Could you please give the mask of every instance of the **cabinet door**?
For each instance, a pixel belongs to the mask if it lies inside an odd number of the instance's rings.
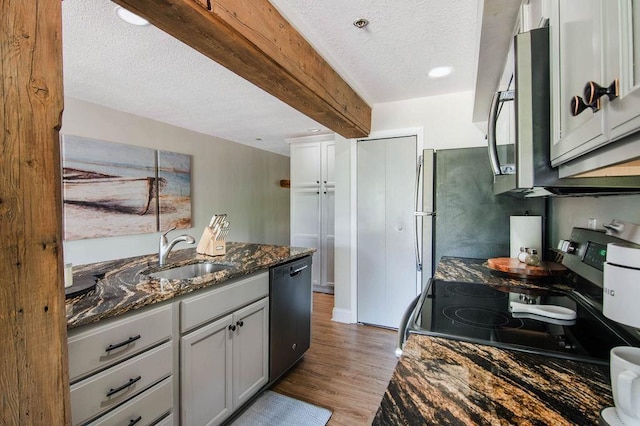
[[[335,142],[322,142],[322,157],[321,161],[322,173],[322,178],[324,186],[328,185],[332,187],[335,185]]]
[[[320,253],[321,247],[321,205],[320,188],[292,188],[291,207],[291,245],[293,246],[314,248],[318,250],[314,255],[314,261],[312,269],[312,279],[313,285],[320,285],[321,279],[321,270],[319,258],[323,255]]]
[[[185,425],[212,425],[220,423],[231,414],[233,409],[232,400],[232,333],[229,328],[232,324],[233,315],[229,315],[217,321],[182,337],[180,345],[181,353],[180,365],[181,369],[181,423]]]
[[[334,224],[335,220],[335,189],[331,187],[325,187],[322,196],[322,226],[321,249],[322,256],[321,267],[321,276],[320,287],[326,287],[331,293],[334,285],[334,254],[335,228]]]
[[[290,162],[291,166],[291,183],[292,187],[309,186],[315,186],[319,185],[322,177],[320,162],[321,156],[321,143],[302,143],[300,144],[295,144],[291,146],[291,158]]]
[[[555,2],[552,12],[550,25],[551,37],[553,105],[553,135],[551,149],[552,165],[556,166],[598,147],[607,141],[608,136],[604,130],[606,119],[604,110],[593,113],[589,108],[576,116],[571,115],[571,100],[576,95],[582,97],[586,83],[590,81],[603,81],[602,66],[602,24],[603,2],[599,0],[563,0]]]
[[[629,0],[620,0],[618,1],[605,1],[606,8],[604,14],[606,34],[605,65],[605,75],[604,80],[598,83],[603,86],[608,86],[618,78],[619,84],[619,98],[607,102],[609,106],[609,116],[610,138],[614,140],[624,136],[640,128],[640,2]]]
[[[233,313],[233,321],[235,328],[233,335],[233,372],[232,376],[233,390],[233,404],[234,410],[258,392],[262,386],[268,382],[269,320],[269,298],[265,298]]]

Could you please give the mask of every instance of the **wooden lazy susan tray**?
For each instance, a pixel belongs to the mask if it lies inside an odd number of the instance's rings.
[[[486,265],[492,270],[502,272],[514,276],[522,278],[539,278],[560,276],[566,274],[567,268],[561,264],[555,262],[545,261],[541,261],[539,265],[535,266],[526,265],[515,258],[501,257],[503,258],[489,258]]]

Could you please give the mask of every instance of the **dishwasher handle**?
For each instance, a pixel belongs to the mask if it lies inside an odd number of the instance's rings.
[[[294,277],[298,276],[303,270],[307,269],[309,265],[307,264],[303,266],[296,269],[291,272],[290,272],[289,276],[293,278]]]

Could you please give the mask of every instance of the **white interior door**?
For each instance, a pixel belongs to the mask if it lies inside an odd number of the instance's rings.
[[[357,147],[357,308],[358,322],[397,328],[404,311],[417,293],[414,222],[414,204],[415,168],[417,156],[416,136],[359,141]]]

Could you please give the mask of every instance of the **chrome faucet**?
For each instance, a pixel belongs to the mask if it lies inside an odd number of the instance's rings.
[[[170,252],[175,245],[180,242],[185,242],[189,244],[195,244],[195,240],[192,236],[185,234],[179,236],[175,238],[170,242],[168,242],[167,235],[169,232],[177,228],[174,226],[168,230],[163,233],[160,237],[159,244],[159,266],[165,266],[167,258]]]

